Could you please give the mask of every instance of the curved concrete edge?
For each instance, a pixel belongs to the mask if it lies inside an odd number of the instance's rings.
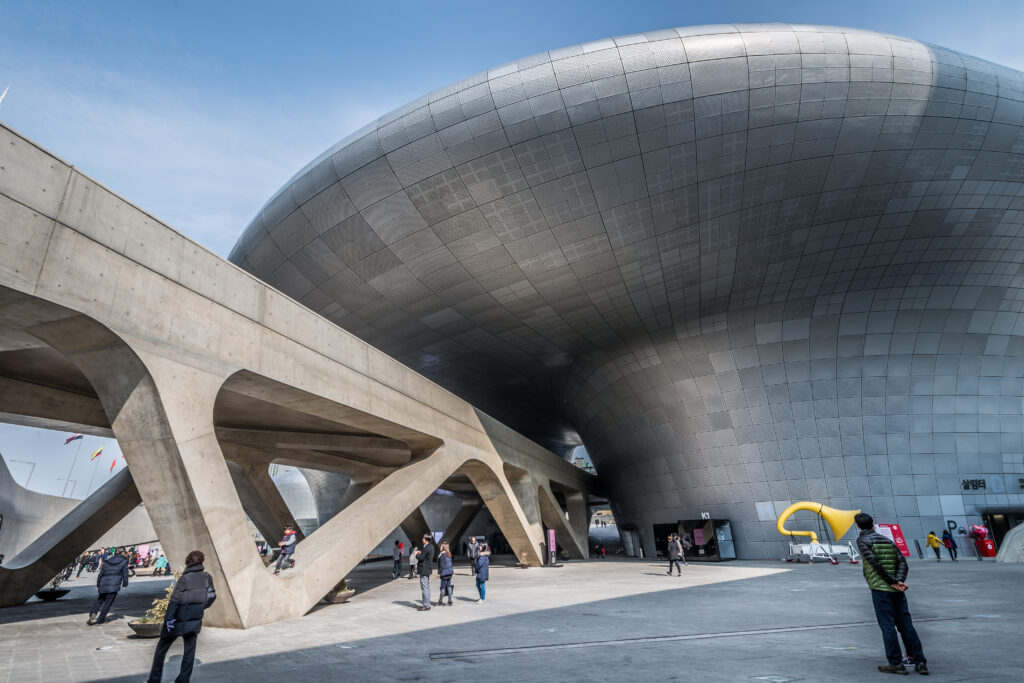
[[[142,500],[128,469],[123,469],[79,505],[68,513],[10,561],[0,567],[0,606],[16,605],[24,602],[68,565],[82,550],[89,547],[137,507]]]
[[[1020,524],[1009,531],[1005,536],[996,557],[996,562],[1017,563],[1024,563],[1024,524]]]

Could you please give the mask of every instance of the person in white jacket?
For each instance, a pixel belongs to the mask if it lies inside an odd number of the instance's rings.
[[[410,541],[409,559],[410,565],[410,572],[407,578],[411,580],[416,574],[417,560],[417,551],[415,545]]]

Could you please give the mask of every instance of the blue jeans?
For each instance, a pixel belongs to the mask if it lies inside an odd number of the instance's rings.
[[[668,573],[671,574],[674,566],[679,574],[681,574],[681,561],[678,559],[669,559],[669,566]]]
[[[452,582],[452,575],[440,576],[440,591],[439,604],[446,595],[448,598],[449,602],[451,602],[453,593]]]
[[[486,590],[486,582],[482,580],[478,579],[476,581],[476,585],[481,601],[485,600]]]
[[[398,578],[401,573],[401,566],[402,562],[400,558],[393,560],[393,577]]]
[[[906,653],[914,664],[926,662],[920,640],[913,625],[905,593],[896,591],[888,592],[871,590],[872,598],[877,620],[882,632],[888,664],[901,664],[902,658],[897,630],[902,637]]]
[[[292,557],[292,553],[286,553],[288,554],[282,552],[279,557],[276,566],[275,570],[281,572],[283,565],[285,569],[290,568],[291,563],[293,562]],[[289,563],[286,566],[285,563]]]

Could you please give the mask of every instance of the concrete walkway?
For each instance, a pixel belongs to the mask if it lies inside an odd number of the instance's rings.
[[[465,566],[456,567],[456,606],[416,613],[417,581],[390,578],[390,563],[371,564],[353,572],[350,583],[360,591],[350,604],[318,607],[306,617],[242,631],[205,627],[200,640],[194,681],[229,681],[290,679],[337,680],[546,680],[855,681],[887,678],[875,670],[883,662],[882,643],[859,566],[797,565],[763,562],[690,565],[681,578],[665,576],[662,563],[611,559],[524,570],[503,566],[493,567],[486,605],[476,604],[473,580]],[[1018,639],[1024,628],[1024,566],[971,561],[959,563],[912,561],[909,599],[934,677],[946,681],[1020,681]],[[91,628],[84,623],[93,589],[91,581],[57,604],[34,603],[0,610],[0,681],[61,680],[145,680],[155,641],[129,639],[126,618]],[[139,615],[168,582],[161,578],[139,578],[115,602],[114,613]],[[182,646],[175,645],[163,680],[174,680]]]

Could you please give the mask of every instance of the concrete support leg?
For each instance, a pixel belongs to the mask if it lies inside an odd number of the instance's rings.
[[[447,540],[457,552],[461,539],[464,535],[482,507],[482,501],[474,497],[472,498],[463,498],[461,506],[455,517],[448,525],[442,536],[442,540]]]
[[[272,548],[280,537],[284,526],[289,523],[296,529],[298,541],[305,537],[269,475],[268,464],[256,462],[241,465],[237,460],[228,460],[228,468],[244,511]]]
[[[544,525],[555,531],[558,544],[574,559],[586,559],[586,542],[581,544],[565,516],[564,512],[548,486],[542,485],[537,487],[537,495],[540,513]]]
[[[0,606],[9,606],[23,603],[61,571],[83,551],[87,549],[105,533],[139,505],[141,498],[131,475],[127,469],[123,469],[16,556],[6,560],[0,568]]]
[[[507,479],[502,481],[493,469],[477,461],[469,461],[460,470],[468,476],[517,557],[525,553],[529,564],[537,566],[543,563],[544,551],[543,530],[539,521],[539,512],[536,507],[536,497],[535,488],[531,500],[528,495],[526,500],[519,498],[517,486]]]
[[[431,531],[418,505],[401,523],[399,526],[413,545],[419,545],[424,534],[431,534]]]

